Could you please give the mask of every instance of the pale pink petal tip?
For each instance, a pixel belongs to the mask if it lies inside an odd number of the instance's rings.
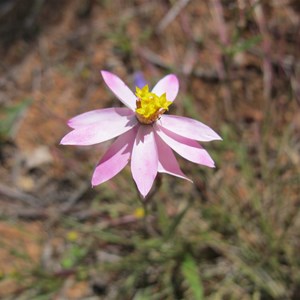
[[[105,82],[110,89],[119,99],[125,105],[134,111],[136,107],[136,97],[135,95],[123,81],[117,76],[110,72],[103,70],[102,69],[101,74]]]
[[[76,128],[88,126],[97,123],[101,125],[103,122],[107,122],[115,119],[121,117],[129,117],[135,114],[134,113],[131,109],[130,109],[122,107],[114,107],[110,108],[107,108],[89,111],[78,115],[72,118],[67,122],[68,126],[74,129]]]
[[[162,127],[177,134],[187,138],[200,141],[207,142],[215,140],[222,140],[222,138],[213,130],[208,126],[198,121],[193,119],[180,116],[168,115],[162,115],[161,117],[160,124]]]
[[[132,116],[122,116],[101,122],[100,124],[96,123],[81,127],[77,128],[65,135],[61,141],[61,144],[68,145],[79,145],[84,146],[91,145],[103,142],[109,140],[122,134],[128,131],[137,125],[137,121],[134,115]]]
[[[159,159],[158,168],[158,172],[162,173],[166,173],[192,182],[181,170],[171,148],[166,144],[156,135],[155,137],[158,153],[158,161]]]
[[[169,101],[174,101],[178,93],[179,89],[179,82],[177,77],[173,74],[168,74],[170,75],[167,75],[157,82],[157,83],[151,91],[159,96],[160,96],[165,93],[166,93],[167,99]]]
[[[135,128],[120,136],[111,146],[108,150],[104,155],[96,167],[93,174],[92,181],[92,186],[95,186],[107,181],[119,173],[127,164],[130,158],[132,150],[134,140],[136,133]]]
[[[207,166],[208,167],[214,168],[215,166],[214,162],[208,153],[199,143],[194,140],[189,139],[178,135],[166,129],[165,129],[158,125],[156,125],[157,131],[156,131],[160,138],[176,152],[183,157],[188,160],[192,162]]]

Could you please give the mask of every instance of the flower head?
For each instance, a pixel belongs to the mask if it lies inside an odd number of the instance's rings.
[[[151,124],[155,122],[168,108],[172,102],[167,100],[165,93],[159,96],[152,92],[149,92],[149,88],[147,84],[141,89],[136,86],[136,94],[137,98],[136,103],[136,111],[135,109],[137,119],[143,124]]]
[[[79,115],[69,120],[68,124],[73,130],[66,135],[60,142],[64,145],[91,145],[103,142],[117,137],[95,168],[92,180],[92,186],[98,185],[110,179],[116,175],[131,161],[131,172],[138,189],[144,197],[148,194],[158,172],[168,174],[189,180],[180,169],[172,149],[187,160],[210,167],[214,167],[214,162],[208,153],[197,141],[204,141],[221,140],[220,136],[209,127],[202,123],[193,119],[171,115],[164,114],[177,96],[179,85],[177,77],[172,74],[163,77],[150,92],[147,84],[141,88],[137,87],[135,95],[119,77],[107,71],[101,71],[105,83],[127,108],[109,108],[90,111]]]

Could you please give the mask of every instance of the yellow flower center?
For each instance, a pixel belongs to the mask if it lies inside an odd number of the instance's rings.
[[[154,122],[166,111],[167,111],[172,102],[167,100],[166,93],[160,96],[156,95],[155,93],[149,92],[149,88],[147,84],[141,89],[136,86],[136,95],[138,99],[136,101],[136,116],[139,121],[144,124],[150,124]]]

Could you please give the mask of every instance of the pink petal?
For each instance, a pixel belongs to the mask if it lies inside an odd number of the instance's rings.
[[[141,125],[139,128],[133,148],[132,156],[131,161],[131,169],[133,178],[135,181],[138,189],[144,198],[148,193],[152,186],[157,173],[158,163],[158,157],[156,145],[153,131],[153,127],[149,125]]]
[[[156,135],[155,137],[157,148],[159,160],[158,163],[158,172],[162,173],[166,173],[184,179],[188,180],[192,182],[189,178],[187,178],[183,172],[181,170],[171,148],[164,142],[162,141],[160,137]]]
[[[138,122],[135,116],[119,116],[115,118],[110,120],[105,120],[100,123],[93,124],[83,127],[76,128],[65,136],[63,138],[61,141],[61,144],[66,145],[91,145],[103,142],[111,139],[121,134],[126,132],[135,126]]]
[[[195,163],[201,164],[210,167],[215,167],[214,162],[206,150],[201,147],[196,141],[183,137],[172,132],[156,124],[155,126],[157,130],[157,134],[161,137],[164,142],[170,146],[173,150],[186,159]]]
[[[107,71],[102,70],[101,73],[104,80],[107,85],[111,90],[119,99],[121,102],[132,110],[135,111],[136,107],[136,101],[137,97],[134,94],[122,80],[117,76]]]
[[[179,89],[179,82],[177,78],[174,74],[169,74],[161,79],[154,87],[152,91],[154,93],[160,96],[165,93],[166,93],[166,97],[168,101],[174,101],[178,93]]]
[[[160,121],[160,125],[165,128],[177,134],[194,140],[203,141],[222,140],[222,138],[208,126],[200,122],[190,118],[183,117],[171,115],[162,115]]]
[[[127,108],[121,108],[115,107],[117,108],[109,108],[90,111],[76,116],[68,121],[68,125],[72,128],[82,127],[94,124],[95,123],[99,123],[101,122],[110,120],[120,116],[131,116],[134,114],[133,111]]]
[[[94,171],[92,179],[92,186],[98,185],[110,179],[119,173],[127,164],[130,158],[137,130],[134,128],[129,131],[123,134],[115,141],[104,155],[98,164]]]

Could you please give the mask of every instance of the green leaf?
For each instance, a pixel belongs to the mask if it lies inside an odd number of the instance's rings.
[[[62,258],[61,265],[66,269],[74,267],[86,254],[88,249],[82,248],[80,246],[74,245],[67,251],[66,252],[63,259]]]
[[[170,222],[170,218],[168,216],[165,205],[164,203],[159,202],[157,203],[158,219],[159,227],[164,234],[166,233],[169,227]]]
[[[13,126],[18,119],[26,109],[31,103],[33,99],[26,99],[16,105],[8,107],[4,107],[0,108],[0,114],[1,118],[0,125],[0,138],[3,137],[7,137],[11,135],[12,133]]]
[[[190,289],[193,294],[195,300],[200,300],[204,299],[203,291],[203,287],[201,279],[199,275],[196,261],[189,255],[186,255],[183,262],[181,267],[184,278]]]
[[[191,201],[189,201],[184,209],[174,217],[169,227],[168,226],[168,231],[166,233],[166,237],[169,238],[170,238],[172,234],[174,234],[177,227],[178,227],[186,213],[190,207],[191,205]]]
[[[225,51],[228,55],[233,56],[237,54],[238,53],[244,52],[252,48],[258,44],[262,41],[262,37],[259,35],[243,40],[240,40],[238,41],[234,44],[225,49]]]
[[[134,297],[133,300],[151,300],[151,294],[149,289],[142,289],[144,290],[139,290]]]

